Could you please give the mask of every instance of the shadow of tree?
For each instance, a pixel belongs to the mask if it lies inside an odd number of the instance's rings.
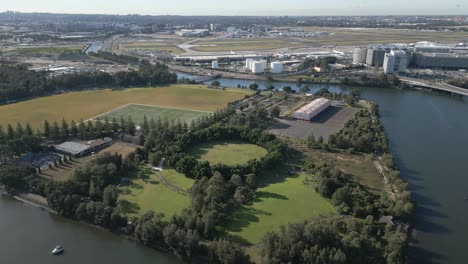
[[[255,202],[258,202],[262,200],[262,199],[266,199],[270,198],[284,200],[288,200],[288,197],[285,196],[280,194],[268,192],[263,191],[260,191],[256,192],[256,197]]]
[[[125,214],[136,214],[139,212],[140,208],[140,207],[138,204],[131,202],[127,200],[119,200],[117,204],[117,206],[118,210]]]

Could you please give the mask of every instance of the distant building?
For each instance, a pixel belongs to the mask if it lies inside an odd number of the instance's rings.
[[[468,55],[452,53],[415,53],[415,62],[416,66],[424,68],[429,68],[450,69],[468,69]]]
[[[409,61],[407,53],[401,50],[393,50],[389,53],[386,53],[384,59],[383,69],[385,74],[390,74],[402,72],[406,71],[409,63]]]
[[[372,66],[376,66],[380,67],[383,66],[384,59],[386,51],[383,49],[376,48],[372,48],[367,50],[366,60],[366,64]]]
[[[356,48],[354,49],[353,60],[353,64],[365,64],[367,59],[367,48]]]
[[[219,64],[218,61],[212,61],[212,69],[218,69],[219,68]]]
[[[318,98],[307,104],[298,110],[293,113],[292,117],[297,119],[309,121],[316,116],[331,106],[331,101],[327,99],[323,98]]]

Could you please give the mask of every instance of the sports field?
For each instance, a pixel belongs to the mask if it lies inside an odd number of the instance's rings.
[[[188,124],[190,124],[191,121],[203,116],[209,115],[212,113],[207,111],[193,110],[189,110],[177,108],[160,107],[154,106],[135,104],[129,104],[105,114],[99,116],[94,119],[102,120],[107,117],[110,121],[114,118],[120,119],[122,117],[126,118],[131,117],[133,121],[137,124],[142,124],[145,116],[146,116],[148,121],[152,118],[155,120],[167,118],[169,120],[179,120]]]
[[[9,105],[0,106],[0,124],[6,127],[7,123],[16,124],[18,121],[24,124],[28,122],[35,128],[41,127],[46,118],[49,122],[60,121],[64,118],[69,121],[74,120],[78,122],[81,118],[85,120],[113,110],[130,103],[189,109],[193,110],[214,111],[227,105],[227,103],[241,98],[252,92],[239,89],[231,89],[223,90],[209,89],[203,85],[173,85],[169,86],[152,88],[137,88],[118,90],[113,91],[109,89],[103,90],[91,90],[79,92],[75,92],[40,98]]]
[[[196,158],[200,160],[206,160],[213,164],[217,164],[219,163],[228,165],[232,165],[243,164],[255,158],[260,158],[268,153],[263,147],[239,141],[215,141],[213,142],[209,142],[197,145],[190,149],[188,152]]]
[[[163,174],[166,181],[162,181],[159,173],[147,168],[139,168],[146,174],[147,178],[133,180],[129,186],[121,187],[122,192],[119,196],[119,209],[128,216],[136,216],[141,215],[150,210],[163,213],[165,215],[164,219],[168,220],[173,214],[178,213],[183,209],[190,207],[190,202],[189,195],[178,191],[174,187],[174,186],[183,190],[190,188],[193,184],[193,180],[185,177],[184,175],[178,173],[174,170],[164,170]],[[172,187],[166,184],[169,183]]]
[[[251,205],[244,205],[234,211],[228,218],[221,236],[227,236],[231,239],[240,243],[250,245],[258,244],[267,232],[277,230],[280,226],[303,221],[308,219],[320,217],[325,217],[337,213],[332,204],[315,191],[312,185],[304,184],[306,176],[302,174],[295,176],[286,176],[288,173],[280,170],[269,173],[268,177],[270,182],[264,187],[258,189],[256,193],[256,198]]]

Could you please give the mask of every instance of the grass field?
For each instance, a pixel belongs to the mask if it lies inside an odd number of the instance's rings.
[[[175,44],[171,44],[156,42],[134,42],[130,43],[125,43],[119,44],[119,50],[147,50],[162,51],[166,51],[173,54],[177,55],[182,53],[185,51],[184,50],[180,48]]]
[[[176,191],[172,188],[161,181],[159,174],[148,168],[141,167],[139,171],[144,171],[148,178],[144,179],[137,179],[132,181],[131,185],[123,187],[121,187],[122,194],[119,196],[119,200],[126,201],[121,203],[125,205],[121,208],[122,212],[130,216],[136,216],[141,215],[150,210],[158,212],[164,213],[166,220],[170,218],[173,214],[178,213],[183,209],[190,206],[190,200],[188,195]],[[194,181],[172,170],[164,170],[163,174],[167,181],[176,186],[185,190],[191,187]]]
[[[203,85],[173,85],[157,88],[136,88],[113,91],[109,89],[103,90],[92,90],[80,92],[75,92],[35,99],[8,105],[0,106],[0,124],[6,127],[7,123],[16,124],[18,121],[24,124],[28,122],[35,128],[41,127],[46,118],[50,122],[62,120],[64,118],[69,121],[74,120],[79,121],[82,117],[84,120],[94,117],[130,103],[153,105],[165,107],[178,107],[186,109],[209,111],[214,111],[219,108],[226,106],[228,102],[243,98],[247,94],[252,92],[239,89],[233,89],[221,90],[209,89]]]
[[[207,160],[212,164],[216,164],[220,163],[228,165],[232,165],[243,164],[254,158],[260,158],[265,155],[266,155],[267,151],[263,148],[255,145],[243,142],[237,141],[215,141],[213,142],[209,142],[197,145],[192,148],[188,152],[196,158],[200,160]]]
[[[192,43],[192,45],[199,45],[191,47],[192,50],[199,51],[207,52],[226,51],[242,51],[265,50],[278,49],[282,48],[295,47],[310,47],[314,42],[308,39],[297,39],[295,38],[285,39],[265,38],[263,39],[247,39],[225,40],[203,40]]]
[[[83,46],[46,46],[48,47],[42,46],[44,47],[19,47],[9,50],[9,51],[13,53],[26,54],[35,54],[39,55],[47,53],[53,53],[58,54],[66,52],[81,52],[81,50],[85,47]]]
[[[143,105],[134,104],[130,104],[120,108],[119,108],[96,118],[102,120],[107,117],[111,121],[114,117],[119,120],[120,116],[126,118],[130,116],[136,124],[142,124],[145,116],[147,117],[148,121],[152,118],[155,120],[166,118],[169,120],[177,120],[184,121],[190,124],[191,121],[203,116],[209,115],[211,112],[206,111],[184,110],[186,109],[172,108],[162,107]]]
[[[229,221],[221,228],[223,229],[222,236],[228,236],[233,240],[243,244],[253,245],[258,244],[267,232],[276,230],[281,226],[290,223],[295,223],[312,218],[323,217],[336,213],[334,207],[314,190],[312,185],[307,185],[302,182],[307,178],[304,174],[288,177],[284,170],[275,171],[268,174],[268,182],[264,182],[265,186],[258,189],[256,193],[256,198],[252,205],[244,205],[237,209],[228,217]]]
[[[59,167],[51,169],[43,170],[40,175],[43,178],[56,181],[64,181],[68,180],[74,171],[79,168],[89,163],[97,157],[94,155],[89,155],[84,157],[79,158],[75,158],[71,161],[62,165],[59,165]],[[100,151],[97,155],[100,155],[104,153],[108,152],[112,154],[117,153],[124,157],[135,150],[135,147],[124,143],[117,142],[110,146]]]

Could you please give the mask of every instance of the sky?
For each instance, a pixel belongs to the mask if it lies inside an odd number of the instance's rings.
[[[0,11],[41,12],[66,13],[111,14],[171,15],[230,15],[291,16],[346,15],[468,15],[468,1],[464,0],[372,0],[228,0],[135,0],[80,0],[76,1],[58,0],[2,0]]]

